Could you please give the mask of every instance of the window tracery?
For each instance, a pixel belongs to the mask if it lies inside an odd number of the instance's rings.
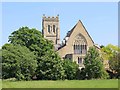
[[[74,54],[86,54],[87,50],[87,44],[86,40],[83,35],[79,34],[75,37],[73,48],[74,46]]]

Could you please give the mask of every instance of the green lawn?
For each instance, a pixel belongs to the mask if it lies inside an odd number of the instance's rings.
[[[112,80],[73,80],[57,81],[3,81],[2,84],[2,88],[117,88],[118,86],[118,80],[114,80],[116,79]]]
[[[2,89],[2,80],[0,78],[0,90]]]

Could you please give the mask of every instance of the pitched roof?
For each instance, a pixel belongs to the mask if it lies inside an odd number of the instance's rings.
[[[82,22],[79,20],[80,21],[82,25],[85,30],[92,41],[94,45],[94,42],[86,29]]]
[[[74,29],[77,25],[79,23],[81,23],[83,27],[92,41],[94,44],[94,42],[86,29],[80,19],[77,24],[69,31],[68,32],[66,36],[66,37],[70,37],[70,36],[72,33]]]
[[[70,31],[68,31],[67,35],[65,36],[65,39],[66,37],[70,37],[73,31],[73,32],[78,23],[81,23],[83,27],[93,43],[95,42],[92,39],[88,32],[84,26],[81,20],[78,21],[77,24]],[[58,48],[58,50],[61,49],[62,47],[66,46],[66,43],[60,47]],[[67,42],[67,41],[66,41]]]
[[[69,31],[68,32],[66,36],[66,37],[70,37],[70,36],[77,24]]]

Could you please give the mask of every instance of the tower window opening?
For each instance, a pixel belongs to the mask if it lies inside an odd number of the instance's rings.
[[[55,34],[55,25],[53,25],[53,31]]]
[[[50,25],[48,25],[48,31],[50,34]]]

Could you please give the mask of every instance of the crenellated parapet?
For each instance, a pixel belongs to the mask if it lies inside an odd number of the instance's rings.
[[[59,22],[59,15],[50,17],[51,16],[47,16],[43,15],[43,21],[54,21]]]

